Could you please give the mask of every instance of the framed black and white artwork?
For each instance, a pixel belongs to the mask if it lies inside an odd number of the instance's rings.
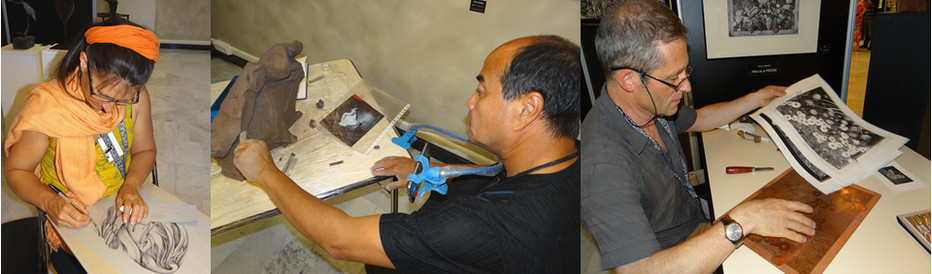
[[[708,59],[807,53],[813,53],[817,51],[820,1],[782,0],[708,0],[703,2],[703,9]]]

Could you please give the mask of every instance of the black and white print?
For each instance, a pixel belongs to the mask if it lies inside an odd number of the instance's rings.
[[[792,125],[810,148],[828,163],[837,169],[842,169],[852,163],[857,162],[859,157],[885,138],[868,130],[857,124],[841,110],[820,86],[809,91],[801,93],[777,106],[776,110]]]
[[[356,95],[353,95],[347,99],[332,112],[325,117],[321,122],[324,127],[344,143],[351,147],[358,141],[383,118],[383,114],[375,110],[373,107]]]
[[[912,182],[914,181],[911,178],[895,167],[893,166],[888,166],[880,169],[878,171],[881,175],[887,179],[895,185],[900,185]]]
[[[791,166],[807,181],[826,195],[875,174],[882,167],[887,166],[902,153],[899,149],[906,143],[907,139],[870,124],[851,111],[828,84],[817,74],[794,83],[786,89],[786,95],[778,98],[750,115],[771,137]]]
[[[796,0],[728,0],[728,20],[729,26],[728,33],[729,37],[756,36],[785,35],[791,35],[799,33],[799,6]]]

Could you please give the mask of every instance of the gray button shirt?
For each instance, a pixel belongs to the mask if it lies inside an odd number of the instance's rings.
[[[666,148],[658,150],[651,139],[641,134],[630,124],[608,95],[603,85],[602,97],[598,98],[582,125],[581,132],[581,215],[583,227],[594,236],[601,252],[603,269],[610,269],[639,260],[659,251],[676,245],[684,241],[699,224],[706,221],[702,214],[700,205],[676,179],[674,174],[683,174],[682,149],[676,138],[672,138],[658,123],[659,135]],[[674,133],[684,132],[695,123],[697,115],[694,109],[681,105],[675,117],[666,117]]]

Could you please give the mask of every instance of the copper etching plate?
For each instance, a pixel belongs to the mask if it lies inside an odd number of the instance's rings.
[[[786,273],[822,273],[847,240],[881,197],[879,194],[853,184],[826,196],[801,177],[792,168],[788,170],[753,194],[742,203],[756,199],[777,198],[802,202],[814,207],[814,212],[806,215],[817,223],[816,234],[805,243],[798,243],[783,238],[765,237],[757,235],[749,235],[745,242],[746,246]]]

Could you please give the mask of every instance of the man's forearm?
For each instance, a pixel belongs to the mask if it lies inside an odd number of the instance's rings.
[[[745,96],[729,102],[723,102],[705,106],[697,110],[697,118],[695,124],[687,131],[696,132],[700,132],[714,129],[726,124],[751,111],[757,108],[756,102],[749,96]]]
[[[723,225],[719,222],[715,222],[709,229],[671,248],[663,250],[643,259],[614,269],[614,273],[711,273],[735,250],[734,245],[726,239]]]
[[[287,220],[304,235],[322,247],[333,256],[339,259],[355,261],[387,267],[394,267],[382,248],[379,232],[379,223],[380,215],[374,215],[359,217],[350,217],[341,210],[326,203],[310,194],[296,184],[284,174],[277,170],[271,170],[262,174],[259,182],[266,191],[270,198]]]

